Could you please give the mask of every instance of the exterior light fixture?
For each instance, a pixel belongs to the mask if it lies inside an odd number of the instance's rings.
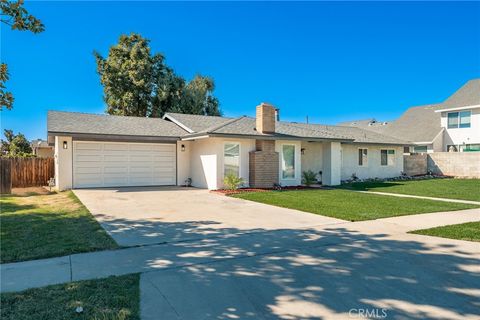
[[[185,146],[183,143],[181,146],[181,151],[184,152],[185,150]]]
[[[68,145],[67,141],[63,141],[63,149],[68,149]]]
[[[306,148],[305,150],[305,148],[301,148],[301,155],[304,155],[305,153]]]

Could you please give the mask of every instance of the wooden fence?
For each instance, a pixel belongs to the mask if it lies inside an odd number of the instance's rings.
[[[49,179],[54,177],[54,158],[1,158],[1,170],[0,175],[2,178],[2,193],[6,193],[8,192],[3,192],[5,183],[5,191],[9,190],[7,184],[9,175],[7,171],[10,171],[11,188],[19,188],[37,186],[47,186]]]

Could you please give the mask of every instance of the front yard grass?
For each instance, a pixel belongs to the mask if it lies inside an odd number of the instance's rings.
[[[374,191],[423,196],[454,199],[464,200],[480,201],[480,179],[449,179],[435,179],[421,180],[399,181],[371,182],[357,182],[344,184],[338,188],[351,189],[365,191]]]
[[[467,223],[452,225],[438,227],[427,229],[417,230],[410,233],[448,238],[462,240],[473,241],[480,242],[480,222],[470,222]]]
[[[396,216],[424,213],[467,209],[479,207],[478,206],[465,204],[444,202],[431,200],[418,199],[360,193],[344,190],[314,190],[280,191],[241,193],[232,196],[244,199],[282,207],[304,211],[345,220],[353,221],[368,220]]]
[[[140,319],[139,312],[139,274],[93,280],[75,282],[32,289],[16,293],[1,293],[1,319],[10,320],[45,319],[51,320],[70,319],[133,320]],[[83,313],[76,313],[76,307],[83,307]]]
[[[65,192],[43,195],[11,196],[2,196],[0,200],[0,241],[1,245],[0,262],[4,263],[66,255],[75,253],[114,248],[118,247],[114,240],[105,232],[99,224],[72,192]]]

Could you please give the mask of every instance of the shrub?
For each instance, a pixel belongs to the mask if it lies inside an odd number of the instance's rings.
[[[310,170],[306,171],[303,171],[302,174],[302,183],[307,186],[309,186],[317,182],[316,175],[317,177],[317,174]]]
[[[226,188],[230,190],[235,190],[239,188],[243,183],[245,181],[240,177],[235,176],[237,175],[231,174],[227,174],[229,175],[225,176],[224,181],[223,181]]]

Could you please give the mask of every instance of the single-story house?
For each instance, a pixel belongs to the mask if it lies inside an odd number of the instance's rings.
[[[301,185],[302,171],[311,170],[316,173],[319,181],[326,185],[336,185],[354,175],[360,178],[377,177],[382,178],[400,176],[403,170],[403,148],[410,143],[401,139],[354,127],[299,123],[279,121],[278,110],[271,105],[263,103],[256,107],[256,118],[244,116],[235,118],[169,113],[162,118],[144,118],[52,111],[48,111],[48,139],[55,149],[55,181],[58,189],[133,186],[172,185],[184,185],[188,179],[194,187],[213,189],[223,188],[223,178],[230,173],[243,177],[245,187],[271,187],[275,184],[287,185]]]

